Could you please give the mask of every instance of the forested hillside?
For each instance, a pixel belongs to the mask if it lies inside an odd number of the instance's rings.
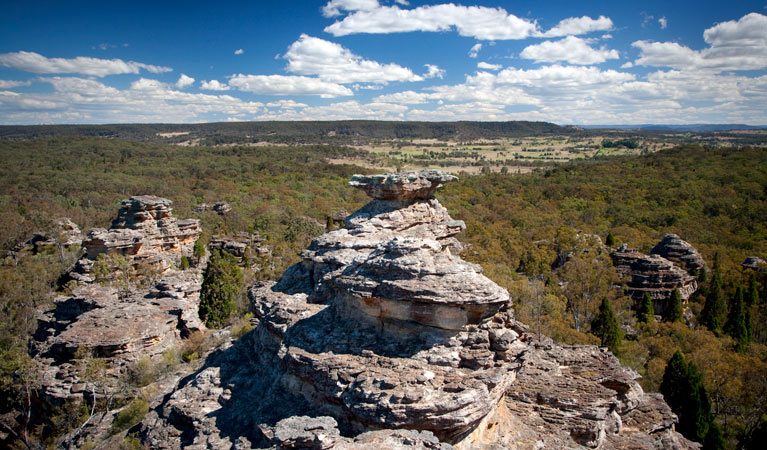
[[[757,438],[765,429],[767,401],[767,274],[743,270],[739,264],[748,256],[767,258],[767,151],[748,148],[719,149],[683,146],[654,154],[570,163],[524,175],[494,174],[462,177],[436,194],[454,218],[466,221],[467,229],[462,239],[473,244],[465,253],[466,259],[482,264],[488,277],[510,290],[518,317],[532,328],[566,343],[594,343],[609,346],[626,365],[641,373],[645,390],[660,391],[668,362],[677,350],[699,370],[712,414],[705,427],[721,427],[729,449]],[[47,231],[58,217],[69,217],[85,231],[92,227],[107,227],[121,200],[133,195],[150,194],[172,199],[176,217],[200,217],[205,236],[240,231],[259,231],[272,251],[273,265],[257,277],[271,278],[298,260],[297,252],[324,229],[327,216],[340,210],[352,211],[366,202],[364,194],[345,186],[350,176],[366,169],[328,164],[325,159],[352,156],[358,151],[339,146],[261,147],[185,147],[92,137],[59,137],[42,139],[0,141],[0,247],[4,258],[0,271],[0,340],[2,355],[0,382],[9,409],[15,401],[28,333],[33,331],[34,310],[50,303],[59,276],[73,261],[55,254],[4,256],[36,231]],[[701,289],[689,300],[688,321],[658,321],[638,314],[638,306],[625,297],[608,257],[594,255],[599,243],[581,239],[594,234],[613,247],[625,243],[646,252],[666,233],[676,233],[699,249],[707,264],[707,274],[699,278]],[[740,287],[747,294],[748,340],[740,346],[727,327],[711,331],[700,320],[708,295],[718,289],[734,311]],[[623,339],[606,341],[599,318],[602,300],[607,298]],[[453,124],[445,131],[410,123],[411,129],[386,128],[379,133],[448,134],[472,128],[475,124]],[[194,205],[227,201],[233,210],[222,217],[212,212],[193,213]],[[591,298],[580,306],[574,282],[584,280],[594,288]],[[354,122],[350,131],[367,126],[366,122]]]

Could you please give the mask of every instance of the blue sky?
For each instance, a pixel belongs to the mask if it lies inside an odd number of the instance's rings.
[[[351,0],[252,2],[38,2],[32,0],[7,4],[0,19],[0,124],[183,122],[358,119],[443,121],[462,120],[541,120],[564,124],[723,123],[767,124],[767,2],[674,1],[610,2],[539,1],[535,2],[483,1],[456,3],[408,0]]]

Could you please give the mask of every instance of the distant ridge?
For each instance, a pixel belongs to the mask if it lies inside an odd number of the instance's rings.
[[[515,121],[505,122],[404,122],[360,120],[347,121],[231,122],[192,124],[129,124],[0,126],[0,139],[24,139],[38,137],[71,136],[96,136],[137,140],[159,140],[170,142],[198,138],[239,142],[258,140],[274,141],[275,136],[292,141],[298,141],[309,138],[320,138],[324,141],[341,141],[356,137],[376,139],[416,138],[423,139],[463,139],[468,140],[482,138],[535,136],[572,134],[582,132],[581,127],[561,126],[546,122]],[[186,133],[182,136],[171,136],[172,139],[159,137],[159,133]]]
[[[725,124],[641,124],[637,125],[578,125],[586,129],[605,129],[634,130],[665,130],[678,131],[701,132],[726,131],[739,130],[754,130],[767,129],[767,125]]]

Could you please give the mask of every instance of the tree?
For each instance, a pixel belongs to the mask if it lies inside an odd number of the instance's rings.
[[[605,296],[599,308],[599,312],[591,324],[591,330],[593,334],[600,338],[602,347],[607,347],[613,354],[619,354],[619,350],[621,343],[622,335],[622,331],[614,314],[607,298]]]
[[[195,243],[193,247],[193,254],[194,258],[198,259],[203,257],[205,254],[205,248],[202,239],[198,239]]]
[[[719,272],[715,270],[705,301],[703,310],[701,311],[700,322],[714,333],[718,334],[724,322],[724,317],[726,313],[726,307],[724,297],[722,290],[722,282]]]
[[[560,280],[565,283],[564,292],[568,300],[567,307],[572,316],[575,330],[580,331],[584,324],[589,324],[596,314],[597,302],[601,299],[609,296],[614,293],[612,287],[617,278],[614,266],[608,256],[604,253],[594,255],[598,250],[590,248],[587,252],[579,253],[572,256],[558,273]]]
[[[649,292],[645,292],[643,297],[637,308],[637,319],[639,322],[648,323],[655,322],[653,301]]]
[[[700,374],[694,364],[688,364],[681,352],[677,350],[668,362],[663,377],[660,390],[673,412],[677,414],[679,421],[678,431],[688,438],[700,442],[704,441],[712,420],[710,405]]]
[[[201,297],[199,309],[199,314],[209,327],[222,327],[236,310],[236,298],[243,286],[243,273],[239,266],[236,258],[229,253],[218,250],[214,250],[204,274],[201,290]]]
[[[752,275],[749,280],[748,290],[746,295],[745,300],[748,306],[760,305],[759,295],[757,285],[755,277]]]
[[[735,298],[731,301],[729,313],[723,331],[735,340],[735,349],[740,353],[744,353],[750,340],[750,332],[749,327],[746,322],[746,314],[742,289],[737,287]]]
[[[716,423],[712,422],[709,427],[708,431],[703,442],[703,450],[726,450],[726,443],[721,429]]]
[[[675,289],[672,294],[668,304],[664,311],[664,320],[668,322],[677,322],[682,320],[683,311],[682,300],[681,295],[678,289]]]
[[[608,247],[611,247],[615,245],[615,241],[614,237],[611,232],[608,232],[608,234],[606,238],[605,243]]]

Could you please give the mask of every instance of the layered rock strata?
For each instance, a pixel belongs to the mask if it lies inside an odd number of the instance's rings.
[[[85,242],[86,254],[78,263],[72,277],[80,284],[71,293],[54,298],[54,308],[38,315],[38,327],[31,345],[33,355],[43,366],[43,394],[49,398],[65,398],[82,394],[84,384],[80,378],[79,357],[107,358],[107,371],[115,378],[130,364],[143,357],[158,357],[164,351],[180,343],[183,337],[205,328],[198,316],[199,298],[205,261],[196,268],[183,271],[170,269],[170,264],[189,254],[200,232],[199,222],[178,220],[172,217],[169,200],[151,196],[139,196],[122,202],[122,206],[110,230],[97,229],[90,232]],[[119,269],[130,272],[138,264],[148,261],[161,261],[156,281],[150,281],[135,274],[125,274],[114,285],[94,283],[91,268],[101,254],[118,254],[125,257],[130,267]]]
[[[28,252],[33,254],[37,254],[45,251],[55,249],[60,247],[67,250],[81,247],[83,238],[83,235],[77,224],[68,218],[62,218],[54,222],[50,231],[34,233],[28,240],[18,245],[12,249],[12,253]]]
[[[651,250],[650,254],[659,255],[675,263],[686,270],[689,274],[697,274],[698,271],[706,265],[702,257],[695,247],[683,240],[677,234],[668,234]]]
[[[644,395],[633,374],[622,369],[614,356],[595,347],[560,347],[528,333],[526,327],[515,320],[506,291],[480,274],[480,268],[463,261],[456,255],[461,246],[454,236],[464,228],[463,222],[453,220],[432,195],[436,187],[455,178],[435,171],[352,178],[351,185],[366,190],[374,200],[348,217],[343,228],[319,236],[302,255],[304,260],[287,271],[279,281],[256,284],[249,290],[255,330],[212,356],[196,374],[182,381],[173,392],[155,405],[137,430],[144,443],[154,448],[382,448],[562,448],[697,448],[672,430],[675,417],[657,396]]]
[[[645,293],[649,293],[653,301],[656,313],[661,315],[674,290],[678,289],[684,302],[697,290],[697,278],[662,256],[654,254],[649,255],[642,253],[635,249],[628,248],[625,244],[610,253],[614,265],[619,276],[626,284],[627,292],[633,299],[638,300],[642,299]]]
[[[750,256],[745,259],[740,265],[745,269],[750,269],[759,272],[767,272],[767,261],[759,257],[755,256]]]

